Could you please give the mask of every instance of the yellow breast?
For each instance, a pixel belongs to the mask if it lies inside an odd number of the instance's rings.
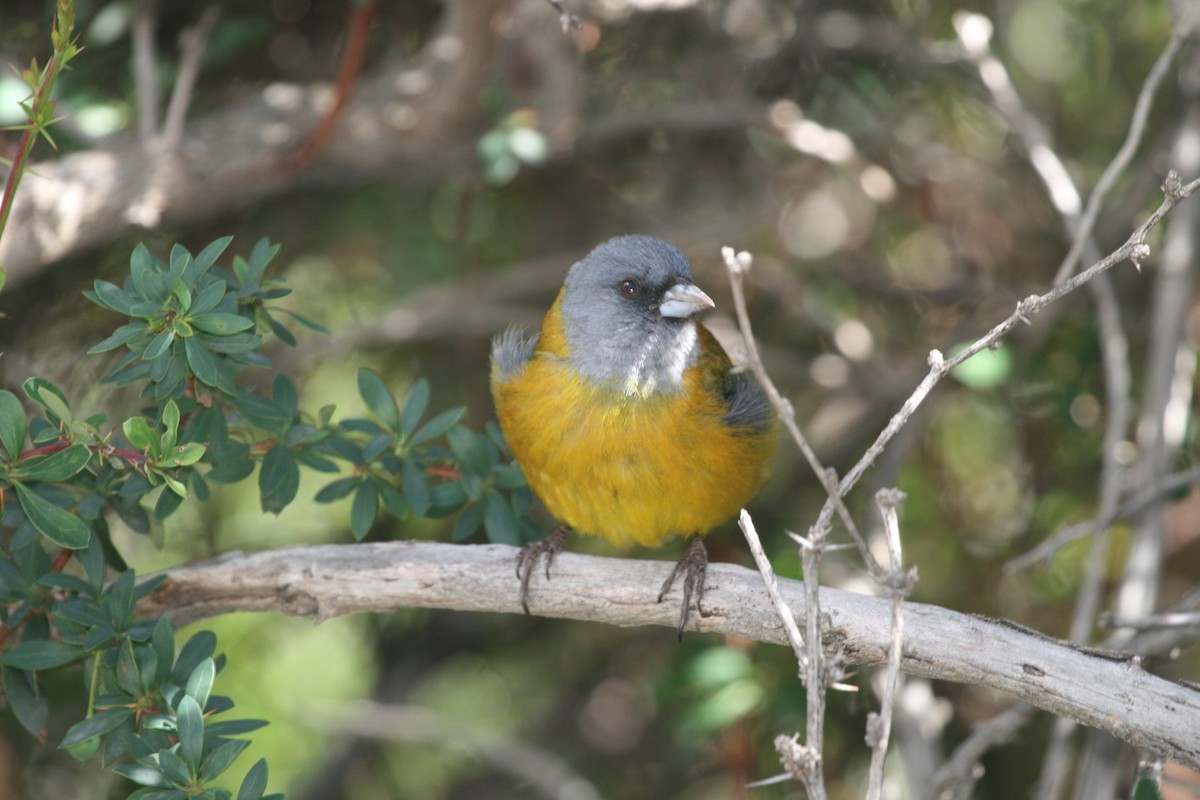
[[[601,387],[573,372],[562,359],[565,344],[546,325],[530,365],[510,380],[492,385],[497,413],[508,443],[532,487],[553,515],[579,532],[598,535],[618,545],[656,546],[675,535],[701,535],[735,514],[762,486],[775,442],[774,430],[755,432],[733,429],[722,422],[726,410],[720,399],[708,393],[698,369],[688,370],[681,393],[640,397]]]

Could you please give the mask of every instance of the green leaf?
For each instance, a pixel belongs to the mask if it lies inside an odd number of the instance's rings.
[[[408,506],[402,494],[392,485],[377,477],[372,477],[372,481],[376,484],[376,488],[386,510],[396,519],[403,520],[408,517]]]
[[[174,330],[168,328],[163,330],[155,336],[147,346],[141,355],[144,360],[149,361],[153,361],[166,353],[175,338],[175,334]]]
[[[285,314],[291,317],[299,324],[315,332],[329,335],[329,330],[323,325],[294,312],[285,309],[275,308],[274,311]]]
[[[314,498],[316,502],[323,503],[329,503],[343,498],[349,495],[361,481],[358,477],[344,477],[336,480],[324,486],[321,490],[317,492]]]
[[[88,445],[76,444],[47,456],[28,460],[20,464],[20,474],[26,479],[53,483],[65,481],[80,472],[91,461],[92,454]]]
[[[87,351],[88,355],[110,351],[131,342],[139,337],[148,335],[148,327],[143,321],[129,323],[119,328],[110,336]]]
[[[189,677],[185,691],[187,695],[195,699],[200,708],[204,709],[208,702],[216,673],[215,664],[212,658],[206,658],[197,665]]]
[[[159,461],[159,466],[166,468],[184,467],[193,465],[203,457],[207,448],[198,442],[188,442],[169,455]]]
[[[206,478],[210,481],[220,483],[236,483],[250,476],[254,470],[254,462],[246,457],[232,460],[224,461],[216,465],[207,473]]]
[[[177,789],[164,789],[148,786],[137,790],[128,796],[127,800],[191,800],[184,791]]]
[[[442,436],[456,424],[465,415],[466,407],[457,407],[440,413],[418,428],[407,440],[409,445],[417,445]]]
[[[365,368],[359,368],[357,376],[357,381],[359,394],[375,416],[385,425],[393,431],[399,432],[400,426],[400,412],[395,399],[382,380],[375,372]]]
[[[69,426],[74,420],[65,396],[57,386],[42,378],[31,377],[24,382],[22,386],[23,390],[30,399],[48,411],[52,418],[64,422]]]
[[[171,683],[183,685],[189,679],[193,671],[204,659],[213,657],[218,639],[212,631],[202,630],[191,636],[180,651],[170,676]]]
[[[88,295],[89,299],[108,309],[124,316],[132,316],[133,301],[123,289],[109,282],[97,279],[94,283],[94,292]]]
[[[465,468],[479,476],[487,476],[498,462],[498,454],[492,448],[486,437],[463,426],[455,426],[448,431],[447,438],[449,444],[456,457]]]
[[[199,316],[211,311],[218,306],[226,294],[227,286],[222,280],[212,280],[195,295],[191,309],[191,316]]]
[[[351,525],[354,536],[357,541],[362,541],[376,520],[378,509],[378,497],[376,489],[373,483],[368,480],[360,483],[355,492],[351,510]]]
[[[280,444],[276,444],[265,454],[260,470],[259,481],[262,509],[267,512],[279,513],[294,499],[299,486],[299,468],[295,459],[287,448]]]
[[[112,770],[133,782],[142,786],[168,788],[171,784],[161,770],[136,764],[120,764]],[[143,800],[148,795],[144,795],[138,800]]]
[[[105,593],[105,598],[109,613],[112,617],[115,626],[120,630],[124,630],[132,622],[136,599],[135,592],[135,572],[131,569],[127,569],[110,584]]]
[[[394,434],[388,433],[384,433],[373,437],[363,444],[362,453],[364,460],[370,463],[386,452],[392,450],[394,443]]]
[[[283,373],[277,373],[272,385],[272,398],[276,407],[279,408],[285,419],[290,420],[295,418],[298,412],[298,405],[299,401],[298,392],[295,385],[288,376]]]
[[[165,455],[174,450],[177,439],[180,414],[178,406],[172,398],[166,402],[162,410],[162,423],[165,429],[160,439],[160,448],[159,452]]]
[[[507,499],[495,489],[489,489],[484,493],[483,504],[483,516],[485,529],[490,542],[514,545],[519,544],[519,537],[516,517]]]
[[[1132,800],[1162,800],[1162,794],[1152,778],[1144,777],[1137,781],[1132,796]]]
[[[238,314],[215,312],[188,317],[191,324],[204,332],[216,335],[227,335],[241,332],[252,328],[254,324],[252,320]]]
[[[132,641],[128,638],[124,638],[119,648],[115,670],[115,676],[117,684],[123,691],[132,696],[140,695],[141,685],[140,675],[134,655]]]
[[[232,240],[233,236],[225,236],[214,240],[203,248],[193,259],[191,280],[193,284],[210,269],[224,252]]]
[[[198,765],[190,765],[180,754],[182,747],[172,749],[165,749],[158,752],[158,765],[168,780],[177,786],[191,784]],[[178,719],[176,726],[178,734]]]
[[[206,729],[210,737],[220,737],[241,735],[261,729],[269,724],[263,720],[243,719],[245,720],[229,720],[213,722],[206,725]]]
[[[173,624],[166,617],[160,617],[156,623],[151,636],[151,645],[156,655],[157,666],[156,675],[156,683],[161,684],[166,680],[174,660],[174,644],[175,629]]]
[[[268,767],[265,759],[260,759],[248,771],[239,789],[236,800],[261,800],[268,784]]]
[[[406,401],[403,415],[401,431],[405,438],[410,437],[423,416],[427,406],[430,394],[430,389],[428,381],[421,377],[414,384]]]
[[[85,655],[84,651],[76,646],[57,641],[41,640],[25,640],[10,648],[0,656],[0,661],[6,666],[23,670],[46,670],[72,663]]]
[[[493,473],[496,486],[503,489],[507,489],[511,490],[526,486],[527,482],[519,464],[513,462],[502,466]]]
[[[31,671],[21,670],[7,666],[0,668],[0,680],[8,706],[13,712],[22,726],[35,737],[40,738],[44,732],[49,714],[49,705],[45,695],[38,690],[36,675]]]
[[[452,540],[461,542],[475,532],[483,520],[483,506],[477,502],[466,507],[455,521],[452,532]]]
[[[180,754],[185,762],[193,771],[199,767],[203,751],[204,739],[204,726],[202,710],[196,700],[191,696],[185,694],[179,701],[176,711],[178,734],[180,745]]]
[[[149,453],[157,445],[158,441],[148,422],[142,416],[135,416],[126,420],[122,427],[123,434],[135,448]]]
[[[225,772],[251,742],[244,740],[230,740],[213,749],[204,760],[200,769],[199,777],[202,782],[210,781]]]
[[[176,294],[185,308],[189,303],[184,301],[178,294],[184,274],[190,269],[192,258],[190,252],[180,244],[176,243],[172,246],[169,256],[169,268],[165,281],[168,292]],[[189,288],[184,286],[185,292]],[[190,299],[190,290],[188,294]]]
[[[184,340],[185,355],[190,369],[200,381],[209,386],[217,388],[229,394],[236,394],[236,388],[218,366],[218,359],[195,337],[189,337]]]
[[[79,517],[43,498],[20,482],[14,481],[12,485],[16,490],[21,507],[35,528],[50,540],[63,547],[74,549],[79,549],[87,546],[89,541],[89,531],[87,525]]]
[[[121,707],[105,709],[97,712],[90,717],[76,723],[69,728],[59,747],[67,747],[103,734],[113,730],[119,726],[125,721],[133,718],[135,713],[133,709]]]
[[[407,502],[413,513],[419,517],[424,517],[429,505],[429,488],[419,467],[413,462],[409,460],[404,460],[401,467],[401,488]]]
[[[0,390],[0,442],[9,456],[10,461],[16,461],[20,456],[27,430],[27,417],[23,406],[17,397],[12,393],[6,390]]]
[[[262,311],[262,315],[271,331],[286,345],[290,347],[295,347],[297,343],[295,336],[284,326],[280,323],[264,308]]]

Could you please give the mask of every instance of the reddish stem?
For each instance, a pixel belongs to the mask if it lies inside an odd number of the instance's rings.
[[[372,21],[380,5],[380,0],[367,0],[352,12],[346,43],[339,66],[334,92],[334,102],[317,124],[298,152],[285,163],[283,168],[286,173],[298,172],[309,164],[330,141],[337,123],[343,112],[365,61],[368,36]]]
[[[458,470],[433,466],[429,466],[424,470],[428,473],[442,477],[451,480],[456,480],[460,478],[461,474]]]

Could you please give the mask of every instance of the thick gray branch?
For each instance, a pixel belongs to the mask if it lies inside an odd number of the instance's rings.
[[[232,611],[274,611],[321,620],[356,612],[385,612],[405,607],[519,613],[514,548],[501,545],[466,546],[423,542],[392,542],[355,545],[302,546],[255,553],[236,552],[169,570],[169,583],[141,603],[140,611],[185,623]],[[902,669],[910,674],[995,688],[1056,714],[1108,732],[1139,747],[1200,768],[1200,691],[1148,674],[1132,660],[1085,651],[1016,626],[919,603],[907,603]],[[551,581],[534,580],[530,607],[538,615],[630,626],[651,624],[673,627],[678,621],[677,597],[657,605],[655,589],[671,566],[662,562],[597,557],[565,553],[556,558]],[[704,603],[711,615],[698,620],[701,630],[786,645],[783,629],[756,573],[732,564],[711,564]],[[839,648],[849,663],[884,665],[891,634],[888,600],[822,588],[822,629],[827,648]],[[805,609],[803,584],[781,578],[779,588],[784,600],[800,617]]]

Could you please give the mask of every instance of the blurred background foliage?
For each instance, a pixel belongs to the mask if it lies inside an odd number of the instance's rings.
[[[9,389],[38,374],[67,389],[74,405],[123,417],[136,399],[96,384],[112,362],[78,355],[107,334],[111,323],[80,294],[97,278],[119,281],[136,242],[159,252],[233,233],[238,253],[263,235],[284,246],[274,268],[296,291],[289,306],[330,329],[268,354],[300,384],[304,409],[336,402],[341,416],[364,414],[354,377],[363,365],[380,372],[399,396],[421,375],[432,383],[432,412],[463,404],[475,430],[493,416],[487,386],[489,337],[511,322],[536,326],[571,263],[608,236],[632,231],[657,235],[681,246],[717,307],[706,322],[739,351],[718,248],[728,244],[754,252],[752,313],[768,367],[826,463],[844,472],[923,376],[927,351],[967,344],[1009,313],[1018,299],[1048,287],[1069,242],[1042,185],[955,41],[952,14],[964,5],[934,0],[787,3],[770,0],[567,0],[586,24],[564,35],[552,7],[537,0],[496,3],[479,91],[460,97],[414,66],[429,48],[449,47],[439,31],[456,6],[415,0],[381,4],[368,34],[364,78],[392,68],[398,81],[427,81],[461,112],[431,154],[458,153],[451,165],[341,172],[315,162],[248,204],[236,184],[201,214],[169,213],[152,229],[116,225],[104,241],[42,266],[0,296],[0,371]],[[534,797],[522,767],[560,768],[566,798],[800,798],[799,787],[739,788],[779,770],[771,738],[803,728],[804,696],[787,649],[652,628],[627,630],[538,618],[412,610],[385,616],[312,621],[244,614],[210,621],[231,661],[217,682],[246,715],[273,721],[253,742],[271,764],[272,787],[299,799]],[[1094,514],[1104,414],[1103,377],[1091,306],[1082,294],[1070,298],[941,386],[856,493],[850,507],[874,526],[873,489],[895,484],[909,494],[900,514],[908,562],[921,571],[912,599],[1017,622],[1065,637],[1088,545],[1080,541],[1042,565],[1008,575],[1003,564],[1063,526]],[[278,0],[255,4],[79,0],[83,53],[58,87],[61,153],[107,151],[134,137],[139,102],[131,69],[131,30],[153,8],[157,82],[168,91],[179,70],[179,38],[209,6],[217,8],[190,109],[194,120],[280,86],[334,80],[353,3]],[[1123,140],[1139,85],[1172,31],[1170,9],[1162,2],[1004,0],[966,4],[995,23],[994,48],[1079,185],[1091,186]],[[351,540],[348,504],[310,501],[327,477],[306,473],[298,500],[277,517],[262,515],[253,484],[222,487],[208,504],[188,503],[171,519],[163,549],[129,532],[119,540],[128,561],[144,572],[229,550]],[[16,798],[124,796],[53,749],[30,741],[8,717],[0,718],[0,797]],[[1168,78],[1135,166],[1118,182],[1096,229],[1101,248],[1114,248],[1157,202],[1169,141],[1179,121],[1175,81]],[[805,530],[824,496],[793,451],[782,447],[773,480],[751,507],[780,574],[799,577],[799,560],[782,530]],[[859,797],[865,774],[864,717],[877,703],[867,670],[858,671],[861,695],[831,695],[825,759],[832,798]],[[936,684],[926,712],[935,749],[945,751],[1010,700],[976,687]],[[1050,718],[1040,716],[1015,743],[989,754],[978,798],[1022,797],[1036,779]],[[20,65],[45,52],[52,2],[5,0],[0,11],[0,59]],[[1200,560],[1195,500],[1181,497],[1170,524],[1164,604],[1193,586]],[[1137,379],[1141,380],[1153,269],[1114,271]],[[388,742],[354,733],[368,699],[409,711]],[[451,520],[377,524],[369,537],[449,540]],[[857,558],[847,551],[825,560],[826,583],[870,592]],[[709,539],[713,559],[750,563],[732,522]],[[9,74],[0,77],[0,123],[12,124],[23,87]],[[1198,675],[1194,647],[1160,669],[1174,678]],[[1116,528],[1109,580],[1120,579],[1127,530]],[[530,750],[491,759],[482,743],[519,743]],[[606,544],[577,538],[571,548],[612,555]],[[1192,464],[1197,444],[1189,429],[1179,466]],[[220,145],[231,155],[255,143],[232,136]],[[84,702],[82,680],[53,687]],[[624,555],[675,560],[674,550]],[[17,139],[0,133],[0,156]]]

